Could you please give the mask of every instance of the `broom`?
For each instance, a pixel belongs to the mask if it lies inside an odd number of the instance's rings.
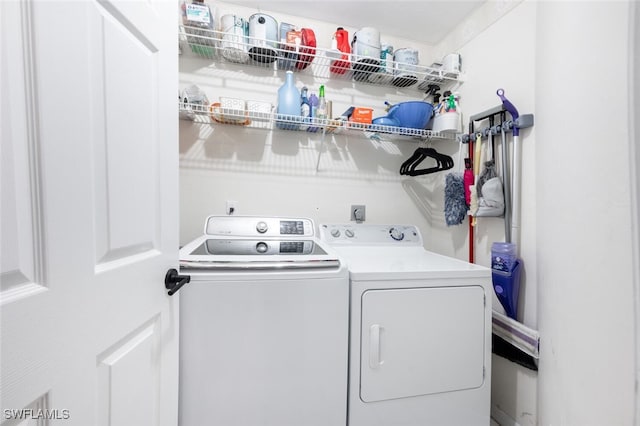
[[[478,134],[476,140],[474,159],[473,158],[474,178],[475,176],[474,182],[477,182],[479,176],[481,160],[481,136],[482,135]],[[470,210],[473,217],[472,221],[472,225],[475,226],[476,222],[475,214],[477,213],[478,209],[478,197],[477,192],[475,184],[469,187],[471,196],[470,203]]]

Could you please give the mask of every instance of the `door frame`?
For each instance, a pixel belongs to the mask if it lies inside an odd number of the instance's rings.
[[[628,72],[629,98],[628,102],[629,108],[629,138],[630,184],[632,239],[632,267],[634,303],[634,318],[635,358],[635,374],[634,425],[640,426],[640,197],[638,193],[640,189],[640,149],[636,144],[640,134],[640,83],[640,43],[636,40],[640,40],[640,8],[635,1],[630,1],[629,39],[629,55]]]

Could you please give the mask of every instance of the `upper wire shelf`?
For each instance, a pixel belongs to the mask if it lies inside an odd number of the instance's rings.
[[[400,88],[412,87],[422,91],[429,90],[431,85],[446,86],[462,82],[464,78],[463,73],[455,71],[445,71],[441,67],[416,65],[390,60],[382,61],[371,58],[362,58],[335,50],[273,42],[232,33],[204,29],[197,27],[179,25],[179,34],[182,50],[189,50],[196,55],[214,61],[249,65],[262,68],[308,73],[318,78],[349,80],[359,83]]]

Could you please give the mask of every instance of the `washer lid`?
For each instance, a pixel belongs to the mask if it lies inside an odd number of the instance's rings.
[[[179,253],[181,268],[186,269],[219,270],[267,270],[323,268],[339,268],[341,264],[336,252],[330,248],[322,246],[318,240],[310,238],[288,239],[270,238],[259,239],[249,238],[235,238],[215,237],[204,235],[184,246]]]
[[[375,280],[408,279],[453,278],[464,278],[469,277],[490,278],[491,272],[489,268],[424,250],[424,248],[414,246],[396,247],[334,246],[335,249],[348,266],[352,280]]]

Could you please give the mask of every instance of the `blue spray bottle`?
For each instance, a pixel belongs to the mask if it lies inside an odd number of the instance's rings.
[[[310,123],[311,119],[311,105],[308,96],[308,89],[306,86],[302,88],[300,102],[300,106],[302,119],[303,123],[300,129],[305,131],[309,127],[308,123]]]
[[[310,121],[313,121],[315,119],[317,115],[317,111],[319,103],[319,98],[314,94],[316,93],[311,93],[310,98],[309,96],[309,101],[311,108]],[[308,131],[312,132],[316,132],[320,129],[319,128],[315,126],[309,126]]]

